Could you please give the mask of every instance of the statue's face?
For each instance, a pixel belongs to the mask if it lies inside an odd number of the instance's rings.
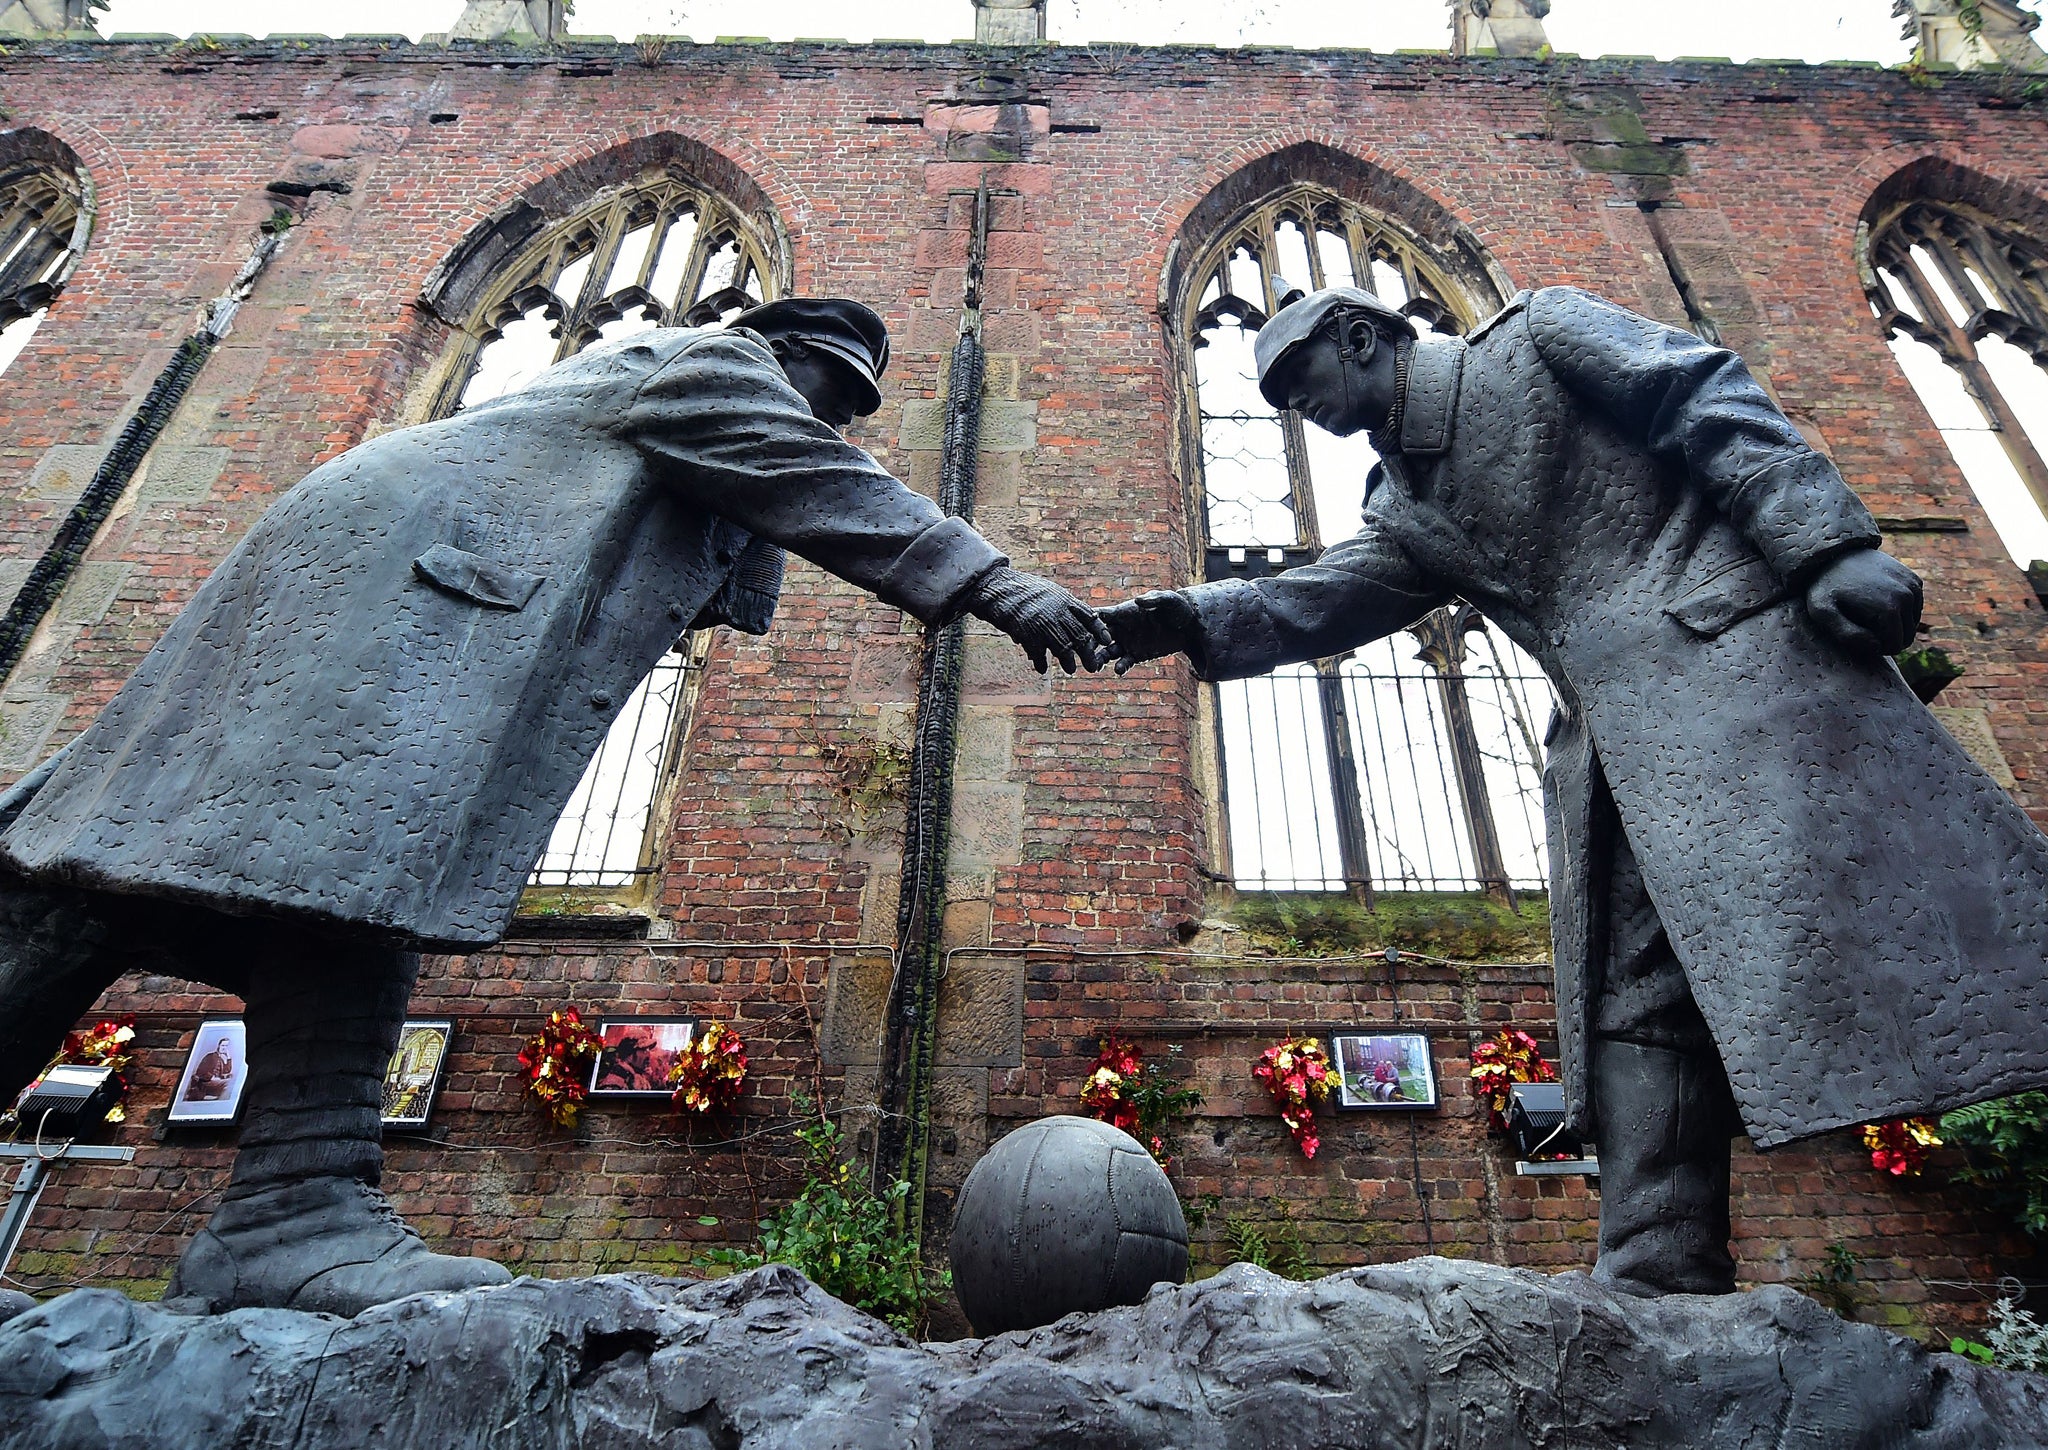
[[[833,429],[843,428],[857,416],[856,401],[860,395],[846,365],[827,353],[794,342],[776,346],[777,357],[789,382],[808,402],[814,415]]]
[[[1288,360],[1292,370],[1285,386],[1289,407],[1301,413],[1305,420],[1339,437],[1355,434],[1370,425],[1367,402],[1374,390],[1369,386],[1370,366],[1383,349],[1375,347],[1373,359],[1356,358],[1347,364],[1340,353],[1334,328],[1326,327],[1296,348]]]

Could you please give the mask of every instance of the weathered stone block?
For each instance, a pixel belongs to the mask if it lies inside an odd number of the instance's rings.
[[[96,445],[59,445],[49,449],[30,476],[29,491],[34,496],[55,501],[74,502],[92,480],[107,450]]]
[[[68,700],[57,695],[0,703],[0,770],[25,770],[38,760],[43,746],[61,717]]]
[[[159,448],[147,459],[142,492],[149,500],[200,501],[209,498],[227,463],[229,449],[217,445],[182,448]]]
[[[860,937],[863,942],[891,946],[896,941],[901,872],[893,869],[872,871],[862,892],[861,906],[862,914]]]
[[[996,699],[1041,700],[1050,692],[1049,676],[1037,673],[1023,651],[1005,636],[970,626],[964,664],[963,691],[969,699]]]
[[[943,908],[940,931],[940,947],[947,952],[956,948],[986,946],[990,939],[991,903],[985,898],[949,900]]]
[[[956,779],[988,781],[1005,779],[1014,764],[1015,707],[1004,705],[966,705],[961,712],[957,737],[955,768]]]
[[[1014,1067],[1022,1065],[1025,1000],[1025,976],[1023,959],[998,960],[975,954],[951,958],[939,989],[937,1063],[961,1067]]]
[[[834,958],[828,969],[826,996],[820,1032],[820,1055],[827,1066],[874,1065],[879,1061],[879,1042],[892,972],[891,959],[879,954]]]
[[[61,621],[80,624],[96,623],[104,617],[134,566],[126,563],[105,561],[91,561],[79,565],[70,583],[64,591],[57,605],[57,616]]]
[[[995,782],[962,780],[955,785],[950,856],[954,859],[974,863],[1007,864],[1022,861],[1024,806],[1022,785]]]
[[[1987,712],[1983,708],[1960,706],[1932,706],[1929,710],[1974,760],[2002,786],[2009,790],[2016,787],[2017,782],[2010,765],[1998,744]]]
[[[1029,450],[1036,447],[1036,402],[989,398],[983,401],[978,438],[980,452],[995,453]],[[899,446],[908,449],[937,449],[943,446],[946,403],[941,399],[911,399],[905,403]]]

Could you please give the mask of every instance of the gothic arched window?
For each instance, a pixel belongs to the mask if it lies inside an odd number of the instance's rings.
[[[779,274],[753,220],[710,189],[670,174],[603,191],[554,223],[532,228],[528,212],[515,208],[493,228],[472,237],[430,291],[428,300],[445,319],[449,292],[464,291],[474,300],[455,318],[456,337],[440,370],[430,416],[444,416],[518,389],[547,367],[595,345],[659,326],[713,326],[774,295]],[[569,800],[530,879],[531,887],[614,890],[633,887],[653,874],[661,792],[674,775],[709,640],[701,635],[684,635],[633,693]],[[511,257],[477,278],[474,258],[510,249],[493,243],[504,227],[523,223],[531,229]]]
[[[1414,629],[1350,653],[1215,687],[1216,729],[1230,873],[1240,888],[1272,890],[1542,890],[1546,884],[1539,734],[1552,697],[1538,666],[1470,608],[1436,612]],[[1257,577],[1308,562],[1358,528],[1366,478],[1377,458],[1364,434],[1342,440],[1266,404],[1257,389],[1252,340],[1277,304],[1281,287],[1358,286],[1401,308],[1423,330],[1458,335],[1502,304],[1500,295],[1400,223],[1320,186],[1292,185],[1237,214],[1187,271],[1180,319],[1206,578]]]
[[[0,371],[4,371],[26,344],[83,254],[91,226],[82,180],[78,174],[37,160],[20,159],[10,162],[0,158]]]
[[[2023,568],[2048,556],[2048,322],[2048,245],[1974,205],[1917,198],[1889,205],[1864,220],[1865,284],[1871,306],[1896,358],[1919,395],[2006,548]]]
[[[732,208],[707,191],[670,177],[657,183],[623,188],[593,202],[534,242],[485,294],[477,307],[468,356],[453,369],[448,384],[459,408],[514,390],[546,367],[603,340],[619,339],[656,326],[709,326],[769,298],[764,250]]]

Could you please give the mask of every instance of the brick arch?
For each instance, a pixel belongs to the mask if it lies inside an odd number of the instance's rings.
[[[2048,199],[2023,182],[1999,178],[1953,157],[1927,153],[1895,169],[1871,190],[1858,216],[1861,222],[1872,223],[1893,206],[1912,200],[1967,204],[2007,221],[2022,230],[2048,239]]]
[[[1931,190],[1919,193],[1933,200],[1961,200],[1984,205],[1966,190],[1972,186],[1985,188],[1980,194],[2023,200],[2025,208],[2015,219],[2032,228],[2037,217],[2048,226],[2048,206],[2035,179],[2002,167],[1995,159],[1976,154],[1967,147],[1938,142],[1914,141],[1898,143],[1871,151],[1842,173],[1829,199],[1827,214],[1834,226],[1832,241],[1849,265],[1850,286],[1861,296],[1853,265],[1857,227],[1890,200],[1903,199],[1911,185],[1967,188],[1953,195]]]
[[[527,174],[517,195],[471,226],[426,279],[419,297],[423,309],[456,326],[502,267],[549,226],[572,215],[604,188],[636,180],[661,168],[719,194],[760,231],[780,283],[787,287],[795,271],[789,231],[777,202],[753,172],[725,152],[678,131],[664,129],[618,138],[599,138]]]
[[[1396,168],[1337,138],[1305,130],[1245,143],[1220,159],[1209,171],[1198,191],[1192,187],[1156,212],[1163,233],[1170,218],[1178,217],[1164,251],[1156,260],[1160,302],[1176,299],[1186,282],[1185,269],[1213,239],[1260,202],[1291,185],[1312,184],[1399,223],[1430,247],[1476,298],[1493,292],[1503,302],[1514,292],[1511,280],[1471,230],[1450,208]]]

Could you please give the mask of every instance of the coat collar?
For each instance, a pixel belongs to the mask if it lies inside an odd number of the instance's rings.
[[[1467,346],[1461,339],[1431,334],[1418,339],[1411,348],[1400,401],[1394,413],[1399,420],[1398,435],[1392,440],[1396,451],[1411,457],[1438,457],[1449,450]]]

